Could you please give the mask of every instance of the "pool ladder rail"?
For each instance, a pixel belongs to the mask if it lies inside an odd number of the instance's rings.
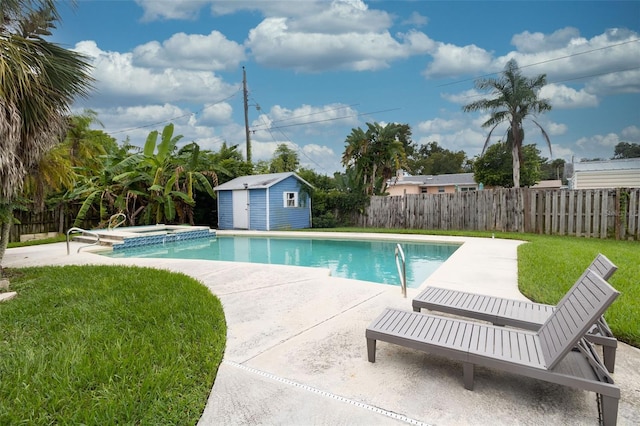
[[[66,236],[67,255],[71,254],[70,253],[70,233],[82,233],[83,236],[88,235],[94,237],[95,241],[89,244],[78,247],[77,253],[79,253],[82,248],[88,247],[96,245],[100,243],[100,234],[80,228],[76,227],[72,227],[67,231]]]
[[[404,299],[407,295],[406,282],[406,262],[404,252],[402,248],[401,244],[397,243],[395,250],[395,258],[396,264],[400,278],[401,289]]]
[[[110,231],[125,223],[127,219],[126,215],[124,213],[120,212],[111,216],[108,221],[108,230]],[[119,219],[117,218],[122,217],[123,219],[119,221],[115,221],[115,219]]]
[[[70,248],[69,244],[70,240],[70,233],[80,233],[84,236],[90,236],[96,239],[92,243],[82,246],[78,248],[77,253],[79,253],[81,249],[99,244],[100,244],[101,240],[100,235],[96,232],[89,231],[81,228],[75,227],[71,227],[67,232],[67,236],[66,240],[67,246],[67,254],[70,255]],[[126,222],[127,218],[125,214],[120,212],[113,215],[108,219],[107,224],[107,230],[111,231]],[[119,218],[123,218],[119,220]]]

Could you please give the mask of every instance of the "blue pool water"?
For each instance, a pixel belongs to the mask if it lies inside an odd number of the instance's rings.
[[[117,258],[128,257],[142,257],[230,261],[328,268],[333,276],[396,285],[400,284],[395,258],[396,242],[385,241],[293,238],[276,238],[232,236],[219,236],[215,238],[205,238],[117,250],[104,255]],[[408,287],[418,287],[460,246],[455,244],[421,243],[401,242],[406,261],[406,278]]]

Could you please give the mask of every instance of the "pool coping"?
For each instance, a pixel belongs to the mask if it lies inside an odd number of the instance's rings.
[[[343,239],[372,236],[376,239],[465,242],[420,288],[409,289],[405,300],[397,287],[332,277],[320,268],[249,264],[234,262],[157,259],[114,259],[83,251],[75,254],[76,242],[71,255],[67,256],[64,243],[8,249],[3,260],[3,267],[74,264],[113,264],[155,267],[188,274],[201,282],[222,300],[228,327],[226,351],[199,425],[227,424],[446,424],[569,423],[598,423],[593,394],[484,369],[478,369],[475,392],[464,390],[460,364],[381,342],[376,363],[368,363],[364,333],[366,326],[387,306],[411,310],[411,298],[426,285],[469,290],[492,295],[524,298],[517,289],[517,248],[520,241],[479,238],[435,236],[411,236],[404,234],[342,234]],[[640,378],[640,350],[619,344],[615,378],[622,390],[618,424],[631,424],[640,409],[636,388]],[[265,235],[265,232],[239,231],[244,235]],[[268,236],[299,234],[267,232]],[[314,232],[303,232],[299,237],[309,237]],[[327,232],[318,232],[318,237],[327,237]]]

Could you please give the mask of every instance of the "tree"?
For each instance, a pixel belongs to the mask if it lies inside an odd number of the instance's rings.
[[[61,47],[45,40],[60,19],[53,0],[14,0],[0,2],[0,78],[2,92],[0,97],[0,210],[4,212],[0,217],[0,262],[7,243],[13,217],[10,210],[14,197],[19,194],[28,173],[54,145],[60,142],[68,125],[69,108],[75,97],[86,96],[91,88],[90,65],[86,57],[78,53]]]
[[[206,161],[201,161],[200,148],[196,141],[182,148],[178,154],[178,162],[181,164],[176,167],[176,172],[178,176],[178,188],[189,197],[187,201],[180,199],[177,200],[176,206],[179,218],[183,223],[187,222],[191,225],[194,225],[194,208],[197,192],[206,193],[212,198],[216,198],[213,188],[218,182],[218,177],[211,164],[207,164]]]
[[[463,172],[463,165],[467,159],[465,151],[460,151],[454,152],[439,146],[435,141],[421,146],[417,149],[413,148],[411,153],[407,155],[407,170],[410,175],[433,175],[459,173]]]
[[[407,163],[405,147],[410,145],[411,130],[407,124],[391,123],[383,126],[378,123],[367,123],[367,132],[360,128],[354,129],[345,141],[346,145],[341,162],[348,169],[353,169],[359,189],[367,195],[382,194],[386,191],[387,180],[394,176],[397,170],[405,168]]]
[[[283,143],[278,145],[270,163],[269,168],[269,173],[295,172],[299,166],[299,158],[297,152],[291,148],[286,144]]]
[[[481,90],[491,89],[493,97],[489,99],[484,99],[474,102],[463,107],[464,112],[481,111],[490,110],[490,118],[481,126],[490,129],[483,148],[483,154],[489,144],[492,133],[498,125],[505,122],[509,124],[506,143],[512,150],[513,188],[520,188],[520,167],[524,159],[522,149],[525,136],[524,134],[523,121],[533,115],[551,110],[551,106],[547,99],[538,99],[538,92],[546,83],[546,75],[544,74],[531,78],[523,76],[516,61],[512,59],[506,65],[501,78],[497,79],[480,79],[475,82],[475,86]],[[530,120],[540,129],[551,154],[551,144],[547,133],[536,120]]]
[[[477,182],[490,187],[512,187],[513,181],[512,157],[513,153],[510,146],[505,142],[497,142],[489,147],[484,153],[476,158],[474,162],[474,178]],[[540,152],[534,144],[526,145],[522,148],[524,160],[521,172],[522,184],[525,186],[531,186],[540,181],[540,167],[543,160],[540,156]]]
[[[229,146],[224,142],[218,152],[208,152],[204,154],[212,164],[216,165],[216,170],[218,177],[219,183],[224,183],[237,177],[252,174],[253,170],[253,164],[244,161],[243,156],[238,150],[238,145]]]
[[[564,173],[565,159],[556,159],[550,162],[544,157],[541,166],[541,180],[559,180],[563,179]]]
[[[623,142],[619,142],[615,147],[614,155],[612,159],[638,158],[640,158],[640,144],[634,143]]]

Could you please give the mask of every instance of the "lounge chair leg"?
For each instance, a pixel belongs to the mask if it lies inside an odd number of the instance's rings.
[[[618,405],[619,401],[618,398],[610,397],[611,396],[600,395],[601,400],[602,418],[604,426],[615,426],[617,423]]]
[[[610,373],[614,373],[615,362],[616,358],[616,347],[603,345],[603,362],[606,368]]]
[[[373,363],[375,362],[376,350],[376,340],[367,338],[367,342],[368,360],[369,362]]]
[[[469,390],[473,390],[474,380],[474,364],[465,362],[464,364],[463,362],[463,377],[464,385],[465,389]]]
[[[413,309],[414,312],[421,312],[421,308],[419,307],[414,306]]]

